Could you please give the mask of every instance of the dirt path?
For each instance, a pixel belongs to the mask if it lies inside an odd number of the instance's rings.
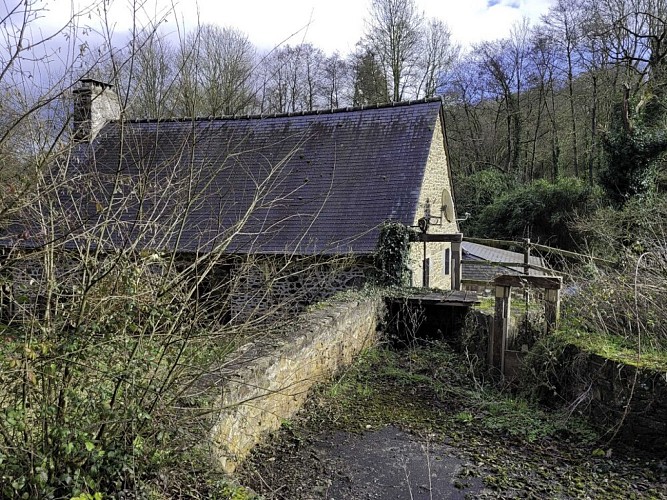
[[[406,500],[463,499],[483,493],[483,480],[476,478],[463,482],[458,478],[466,463],[455,455],[455,450],[449,446],[433,442],[405,432],[393,426],[358,434],[341,431],[325,432],[311,436],[300,442],[297,450],[290,444],[282,445],[276,442],[271,448],[272,456],[255,457],[252,472],[257,483],[253,486],[270,498],[284,498],[344,500],[350,499]]]
[[[471,380],[454,354],[441,345],[436,349],[400,352],[378,351],[371,353],[341,378],[316,392],[300,416],[284,426],[266,445],[257,449],[240,472],[240,480],[269,499],[346,499],[380,499],[385,500],[488,498],[634,498],[667,499],[667,463],[663,457],[645,457],[607,445],[581,421],[547,413],[507,394],[471,386]]]
[[[325,461],[332,472],[329,476],[330,486],[325,493],[325,498],[340,500],[353,498],[398,500],[405,499],[423,500],[438,499],[463,499],[466,495],[456,477],[463,465],[463,461],[453,456],[451,447],[419,439],[392,426],[388,426],[379,430],[358,434],[338,432],[318,436],[310,445],[321,453],[320,459]],[[467,493],[478,492],[482,487],[481,481],[477,481],[479,488],[465,488]]]

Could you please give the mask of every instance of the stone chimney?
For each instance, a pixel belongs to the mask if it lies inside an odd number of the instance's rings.
[[[78,142],[92,142],[100,131],[108,121],[120,119],[120,102],[118,96],[112,89],[112,85],[93,79],[81,79],[80,87],[74,90],[74,100],[73,123],[74,140]]]

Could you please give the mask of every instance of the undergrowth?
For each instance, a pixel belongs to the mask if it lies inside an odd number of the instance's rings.
[[[575,330],[562,330],[556,333],[562,340],[575,346],[587,352],[593,353],[613,361],[620,362],[627,365],[659,371],[667,371],[667,349],[656,349],[649,346],[638,351],[637,345],[626,337],[601,333]]]
[[[482,385],[472,375],[466,359],[453,351],[445,344],[438,342],[426,346],[398,351],[383,348],[370,350],[338,379],[321,390],[320,415],[324,415],[332,424],[345,430],[360,430],[398,422],[406,428],[427,431],[436,431],[451,438],[449,431],[465,421],[471,432],[482,434],[489,431],[498,432],[510,439],[533,441],[567,435],[589,444],[593,443],[595,434],[584,421],[561,414],[544,410],[526,400],[490,386]]]
[[[251,486],[272,497],[274,491],[281,491],[275,498],[294,498],[313,490],[317,498],[330,479],[331,467],[311,443],[327,442],[344,432],[345,436],[377,431],[387,426],[395,426],[411,434],[414,438],[449,447],[450,453],[464,462],[454,482],[462,488],[478,477],[484,484],[481,498],[660,498],[663,490],[659,470],[635,459],[610,458],[612,451],[599,442],[599,436],[586,421],[567,412],[550,410],[482,381],[471,373],[469,361],[442,342],[396,350],[382,347],[369,350],[335,380],[318,388],[303,412],[275,435],[272,443],[255,451],[244,467],[242,477],[252,482]],[[355,438],[344,437],[346,443]]]

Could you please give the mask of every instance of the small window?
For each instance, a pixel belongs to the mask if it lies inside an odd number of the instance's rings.
[[[449,248],[446,248],[443,253],[443,276],[449,275],[450,273],[451,257],[451,252]]]

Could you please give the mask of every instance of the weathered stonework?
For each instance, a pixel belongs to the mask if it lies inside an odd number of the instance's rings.
[[[361,288],[372,270],[370,264],[363,259],[342,256],[334,257],[317,257],[295,258],[276,256],[256,256],[237,263],[234,273],[241,276],[230,297],[231,317],[235,321],[245,320],[252,318],[271,317],[275,314],[293,314],[301,311],[308,305],[328,298],[342,291]]]
[[[568,401],[576,401],[578,405],[577,409],[589,417],[594,424],[604,430],[612,429],[612,433],[617,432],[616,437],[621,441],[639,449],[663,453],[667,448],[667,373],[646,369],[642,369],[607,359],[595,354],[584,353],[574,346],[568,346],[563,355],[563,359],[575,360],[563,378],[561,390]]]
[[[223,470],[232,473],[237,465],[267,433],[280,427],[281,423],[295,414],[304,403],[309,390],[315,383],[326,380],[343,367],[351,363],[355,356],[376,341],[378,321],[383,315],[384,307],[382,298],[370,298],[365,300],[333,303],[325,308],[305,314],[300,328],[294,331],[278,346],[267,351],[251,345],[230,369],[233,375],[224,385],[218,404],[222,409],[211,433],[214,452]]]
[[[552,402],[554,388],[559,396],[553,403],[559,407],[564,403],[587,418],[596,427],[606,433],[604,438],[609,440],[614,433],[617,440],[642,450],[663,453],[667,450],[667,372],[639,368],[584,351],[570,343],[553,362],[553,372],[549,373],[550,377],[549,390],[544,390],[545,385],[532,387],[544,402]],[[486,357],[493,320],[492,316],[477,311],[474,315],[476,331],[465,340],[467,349],[481,360]],[[526,354],[519,351],[506,351],[505,363],[514,363],[513,370],[516,375],[521,375],[521,366]]]
[[[419,219],[424,216],[426,207],[430,205],[431,216],[442,217],[443,191],[451,192],[452,188],[450,180],[450,174],[442,124],[442,119],[440,115],[433,127],[433,134],[425,173],[419,198],[417,214],[412,224],[416,226]],[[429,260],[429,287],[447,290],[451,289],[451,277],[452,267],[450,262],[449,273],[445,273],[445,251],[449,248],[451,260],[451,243],[427,243],[426,248],[426,256]],[[410,251],[410,256],[412,275],[412,285],[417,286],[423,286],[423,266],[424,252],[422,243],[412,243]],[[449,222],[443,216],[441,225],[431,225],[428,230],[429,233],[438,234],[449,234],[458,232],[458,225],[455,220],[455,213]]]
[[[111,85],[91,79],[82,79],[80,87],[74,91],[75,96],[73,118],[74,140],[91,142],[108,121],[120,119],[121,110],[118,96],[112,89]]]

